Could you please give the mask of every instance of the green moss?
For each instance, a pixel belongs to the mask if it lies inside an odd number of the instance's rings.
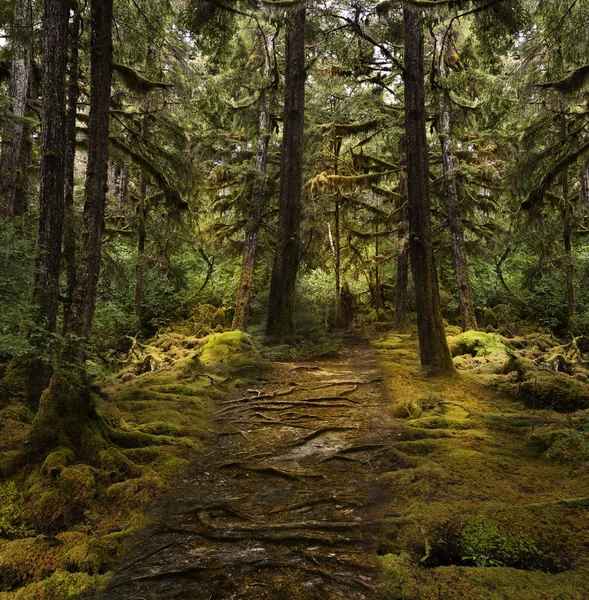
[[[0,536],[8,539],[26,537],[32,535],[34,532],[23,524],[22,501],[21,494],[14,480],[0,484]]]
[[[58,448],[49,454],[46,458],[42,466],[42,472],[54,478],[57,478],[61,472],[63,468],[74,463],[75,461],[75,454],[70,448]]]
[[[266,365],[264,360],[254,346],[251,337],[240,331],[230,331],[232,332],[212,334],[206,338],[203,345],[198,351],[196,357],[204,372],[217,374],[234,376],[238,374],[253,379],[259,376],[264,370]]]
[[[409,426],[424,429],[441,429],[462,430],[466,430],[472,428],[472,422],[466,421],[461,421],[449,419],[441,416],[432,416],[428,417],[423,417],[406,422]]]
[[[79,598],[96,590],[105,578],[105,576],[96,576],[85,573],[71,573],[64,570],[59,570],[46,579],[26,586],[13,592],[7,593],[0,593],[0,600],[37,600],[41,598],[44,600],[63,600]]]
[[[452,336],[448,337],[448,344],[451,350],[452,356],[460,356],[466,354],[471,354],[479,357],[488,355],[494,352],[502,351],[507,352],[507,348],[502,342],[500,337],[495,334],[471,330],[463,333],[457,336]]]

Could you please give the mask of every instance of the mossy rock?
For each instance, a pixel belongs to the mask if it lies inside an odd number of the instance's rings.
[[[471,330],[456,336],[451,336],[447,338],[449,347],[453,357],[469,354],[479,357],[487,356],[494,352],[502,351],[507,352],[507,348],[502,342],[500,337],[495,334]]]
[[[266,368],[266,363],[254,345],[250,336],[240,331],[233,331],[224,333],[215,333],[205,338],[204,343],[195,356],[204,372],[227,376],[241,375],[252,379],[258,377]]]

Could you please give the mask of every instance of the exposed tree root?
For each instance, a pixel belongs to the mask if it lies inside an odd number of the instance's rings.
[[[353,430],[357,430],[357,427],[341,426],[343,427],[322,427],[298,439],[291,443],[291,446],[296,446],[301,445],[325,433],[333,432],[338,431]]]
[[[296,472],[288,471],[271,466],[248,465],[237,461],[226,463],[218,466],[218,468],[237,468],[262,474],[271,475],[291,480],[298,481],[304,478],[319,479],[325,479],[325,476],[320,474],[312,474],[301,472]]]
[[[363,380],[335,380],[321,385],[308,388],[309,391],[313,391],[330,387],[344,385],[357,385],[355,386],[364,385],[368,385],[373,383],[382,382],[384,378],[379,376],[373,379],[367,381]]]

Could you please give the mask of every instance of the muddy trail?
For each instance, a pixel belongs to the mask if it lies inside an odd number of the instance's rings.
[[[338,357],[319,361],[276,365],[266,385],[219,403],[212,426],[216,434],[193,468],[155,508],[152,526],[132,541],[131,548],[102,597],[114,600],[183,599],[381,599],[376,553],[387,524],[400,518],[388,512],[387,487],[379,483],[379,475],[394,468],[388,449],[399,434],[387,412],[387,393],[372,350],[357,340],[346,344]]]

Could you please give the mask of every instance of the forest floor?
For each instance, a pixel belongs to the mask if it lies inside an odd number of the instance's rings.
[[[93,459],[78,462],[64,448],[49,455],[43,465],[28,468],[18,479],[3,484],[0,524],[8,538],[0,541],[0,600],[58,600],[94,597],[98,587],[101,600],[207,599],[398,600],[586,600],[589,577],[589,467],[571,468],[571,454],[553,442],[568,439],[570,417],[548,410],[534,410],[513,397],[517,374],[502,367],[515,356],[502,345],[478,354],[457,356],[460,373],[450,378],[427,378],[420,368],[416,334],[371,333],[369,338],[347,337],[336,355],[316,360],[265,364],[249,338],[238,332],[217,333],[199,340],[168,331],[142,350],[139,359],[103,386],[98,411],[119,430],[118,444],[102,448]],[[0,422],[5,443],[26,433],[26,416],[19,407],[7,406]],[[133,365],[153,365],[155,370],[132,375]]]
[[[374,351],[367,344],[356,341],[345,346],[338,357],[311,362],[275,364],[265,385],[219,403],[212,425],[216,434],[190,472],[160,502],[154,513],[154,523],[131,542],[131,548],[104,594],[104,598],[134,600],[152,598],[181,599],[228,598],[291,599],[364,599],[382,597],[376,552],[383,541],[382,531],[400,518],[396,513],[389,513],[388,489],[380,477],[392,468],[390,449],[401,434],[388,412],[389,401]]]

